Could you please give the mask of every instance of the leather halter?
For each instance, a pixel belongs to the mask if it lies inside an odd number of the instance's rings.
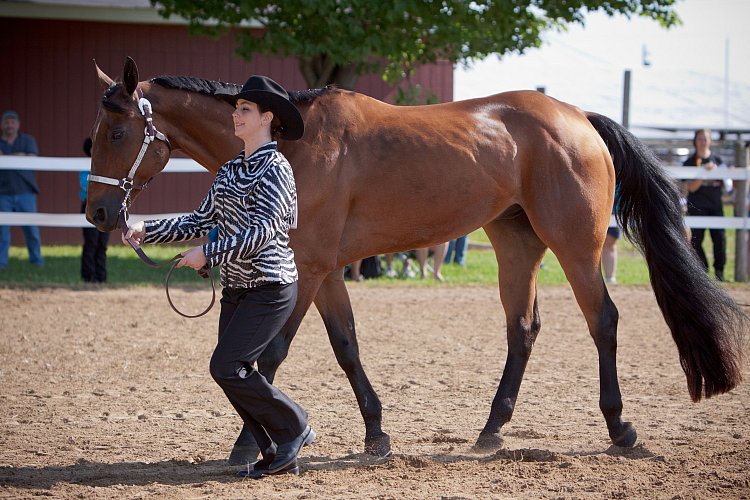
[[[159,268],[172,263],[165,280],[165,289],[169,305],[178,314],[187,318],[195,318],[205,315],[214,306],[216,294],[214,278],[209,268],[205,264],[197,273],[203,278],[209,278],[212,286],[212,298],[208,307],[202,312],[195,315],[185,314],[176,308],[171,299],[169,292],[169,284],[170,278],[179,261],[184,257],[179,253],[167,261],[160,263],[155,262],[149,257],[145,253],[133,239],[125,236],[129,229],[127,222],[129,216],[128,210],[131,199],[131,192],[135,189],[144,190],[147,186],[151,179],[138,186],[134,181],[136,173],[150,144],[157,139],[165,142],[171,153],[171,145],[166,135],[156,129],[153,123],[152,106],[149,100],[145,98],[142,90],[139,86],[135,91],[138,98],[138,107],[146,122],[146,126],[144,130],[144,139],[140,150],[126,177],[119,180],[109,177],[90,174],[88,180],[119,187],[126,192],[118,215],[118,220],[123,236],[143,262],[150,267]]]
[[[138,107],[146,122],[146,126],[144,130],[144,139],[142,145],[138,154],[126,177],[119,179],[104,176],[89,174],[89,181],[92,181],[119,187],[125,191],[120,213],[127,219],[127,211],[129,206],[131,193],[133,189],[145,189],[150,180],[141,185],[136,185],[134,181],[136,173],[141,163],[150,144],[156,139],[165,142],[171,153],[171,145],[166,135],[156,129],[153,123],[152,110],[152,106],[149,100],[145,98],[142,89],[139,87],[135,90],[138,97]]]

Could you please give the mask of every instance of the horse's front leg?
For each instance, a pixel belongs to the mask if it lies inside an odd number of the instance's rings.
[[[331,345],[339,364],[344,371],[354,391],[365,425],[365,452],[378,456],[385,457],[391,455],[390,436],[382,431],[382,405],[365,373],[359,357],[359,352],[351,303],[343,277],[343,269],[339,269],[326,276],[315,298],[315,304],[324,321]]]
[[[313,277],[306,273],[301,272],[298,284],[298,295],[295,307],[291,315],[280,332],[269,344],[258,359],[258,369],[271,384],[273,382],[277,370],[288,354],[290,345],[295,336],[302,321],[322,281],[322,277]],[[244,465],[254,463],[258,458],[260,450],[248,426],[243,426],[228,459],[229,465]]]

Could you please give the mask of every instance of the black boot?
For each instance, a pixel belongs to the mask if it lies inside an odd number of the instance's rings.
[[[265,476],[288,474],[299,475],[300,471],[296,459],[292,462],[285,466],[272,472],[269,471],[269,467],[275,458],[275,455],[269,455],[264,457],[253,465],[255,466],[245,468],[238,471],[237,475],[244,478],[259,479]]]
[[[267,475],[279,473],[290,468],[296,468],[297,464],[297,456],[300,452],[303,446],[311,444],[316,438],[316,434],[308,425],[300,435],[290,442],[279,445],[274,459],[268,467],[268,471]]]

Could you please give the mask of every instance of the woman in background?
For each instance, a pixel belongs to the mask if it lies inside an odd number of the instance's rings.
[[[81,277],[84,282],[99,283],[104,283],[107,279],[107,272],[106,263],[109,234],[108,232],[102,232],[93,227],[84,227],[82,232],[84,241],[83,245],[81,261]],[[89,171],[80,171],[79,176],[81,207],[81,213],[85,213],[86,207]],[[91,157],[92,142],[91,138],[86,138],[83,144],[83,150],[87,157]]]
[[[686,182],[688,193],[687,201],[688,205],[687,212],[689,216],[723,216],[722,188],[724,184],[723,180],[717,179],[707,180],[695,179]],[[700,129],[695,132],[693,142],[696,150],[682,165],[700,167],[710,171],[722,166],[722,159],[711,151],[711,131],[707,129]],[[714,266],[715,276],[718,281],[725,281],[724,270],[726,259],[725,231],[721,228],[715,228],[709,230],[713,246]],[[691,244],[708,272],[709,266],[708,260],[702,246],[705,232],[705,228],[692,228]]]

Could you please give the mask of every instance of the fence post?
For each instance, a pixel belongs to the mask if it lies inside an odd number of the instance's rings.
[[[740,180],[735,180],[734,189],[735,196],[734,207],[734,217],[743,217],[744,221],[743,228],[736,230],[735,249],[735,281],[740,282],[748,282],[748,208],[747,204],[748,186],[747,178]],[[735,141],[735,163],[738,168],[747,170],[748,166],[748,153],[747,144],[741,140]]]
[[[630,104],[631,82],[631,70],[625,70],[623,78],[623,100],[622,117],[622,121],[621,125],[627,129],[629,129],[629,118]]]

